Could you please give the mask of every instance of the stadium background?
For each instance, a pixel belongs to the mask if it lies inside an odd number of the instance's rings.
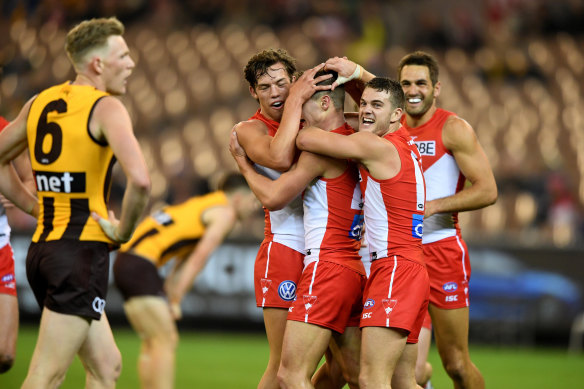
[[[581,295],[584,283],[584,2],[580,0],[383,1],[235,0],[104,0],[99,2],[66,0],[0,1],[0,114],[11,120],[26,100],[47,86],[73,78],[73,71],[63,49],[65,31],[84,18],[115,15],[126,24],[125,36],[137,65],[123,100],[131,115],[136,133],[149,164],[153,182],[151,208],[212,190],[222,173],[236,168],[227,148],[228,135],[234,123],[248,118],[257,108],[241,73],[249,57],[263,48],[283,47],[298,60],[298,69],[309,68],[333,55],[346,55],[378,75],[395,77],[398,60],[406,53],[420,48],[437,56],[441,67],[442,92],[438,105],[458,113],[474,127],[492,165],[500,191],[497,203],[487,209],[460,214],[463,234],[473,252],[486,263],[510,256],[523,267],[567,277],[575,283],[574,295]],[[254,256],[262,236],[263,219],[261,213],[235,230],[227,243],[215,254],[184,303],[185,320],[180,325],[185,328],[262,329],[261,314],[253,302],[252,273]],[[472,341],[494,344],[531,344],[550,343],[567,347],[570,327],[578,312],[584,310],[581,297],[566,307],[549,303],[549,294],[530,296],[503,296],[494,303],[507,303],[506,297],[513,300],[508,311],[487,312],[473,322]],[[25,278],[24,259],[32,226],[28,218],[13,226],[21,311],[24,322],[37,323],[39,313]],[[125,323],[118,293],[113,287],[108,298],[108,311],[117,326]],[[118,210],[124,185],[122,174],[115,174],[111,207]],[[540,334],[534,323],[540,316],[557,325]]]

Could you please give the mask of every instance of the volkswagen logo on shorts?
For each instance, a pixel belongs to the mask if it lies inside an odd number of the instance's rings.
[[[98,297],[95,297],[94,301],[93,299],[92,307],[94,311],[99,313],[102,314],[104,310],[106,302],[105,300]]]
[[[295,299],[296,295],[296,284],[290,280],[286,280],[286,281],[281,282],[278,288],[278,293],[280,297],[281,298],[286,301],[291,301]]]

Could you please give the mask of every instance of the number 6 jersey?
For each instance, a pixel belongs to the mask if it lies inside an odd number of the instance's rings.
[[[67,239],[90,241],[112,242],[90,215],[93,210],[103,217],[107,217],[107,203],[109,195],[111,173],[115,159],[112,151],[106,142],[95,139],[89,131],[89,122],[94,108],[98,101],[109,94],[89,86],[71,85],[67,82],[42,91],[32,103],[27,120],[27,136],[31,163],[36,183],[40,209],[37,227],[32,239],[33,242]]]

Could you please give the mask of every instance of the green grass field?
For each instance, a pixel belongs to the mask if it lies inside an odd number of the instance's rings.
[[[178,350],[176,387],[180,389],[185,388],[209,388],[242,389],[255,388],[267,361],[268,347],[264,334],[246,334],[195,332],[182,331]],[[552,349],[529,349],[497,348],[473,345],[471,349],[473,359],[483,372],[488,388],[499,389],[535,388],[539,389],[584,388],[584,355],[575,356],[567,354],[566,350]],[[139,388],[136,367],[139,344],[137,336],[127,328],[113,328],[117,342],[123,356],[123,369],[118,384],[118,388],[128,389]],[[20,330],[17,356],[15,366],[7,373],[0,376],[0,389],[19,388],[25,376],[36,338],[37,327],[24,326]],[[452,388],[450,382],[441,367],[436,350],[432,348],[429,359],[434,366],[433,384],[437,389]],[[67,389],[76,389],[83,388],[84,374],[80,361],[76,360],[70,369],[62,388]]]

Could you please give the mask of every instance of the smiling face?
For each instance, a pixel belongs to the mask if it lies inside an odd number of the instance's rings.
[[[267,72],[259,77],[255,88],[250,87],[250,92],[253,97],[258,100],[262,114],[267,117],[273,120],[280,121],[282,116],[285,101],[288,96],[290,87],[292,81],[289,76],[284,65],[279,62],[268,68]]]
[[[373,88],[367,87],[363,92],[360,102],[359,113],[359,131],[365,131],[380,135],[385,134],[388,130],[392,121],[392,116],[395,111],[391,103],[389,93],[384,91],[379,91]]]
[[[407,65],[402,68],[400,75],[400,83],[404,92],[406,100],[405,107],[407,114],[415,118],[420,118],[430,110],[435,104],[435,98],[438,97],[440,90],[440,81],[433,85],[432,84],[428,67],[420,65]]]
[[[127,81],[128,77],[130,76],[135,65],[134,61],[130,58],[129,50],[125,41],[122,36],[117,35],[113,35],[108,38],[106,48],[101,56],[102,72],[102,78],[105,84],[105,90],[109,93],[116,95],[120,95],[126,93]]]

